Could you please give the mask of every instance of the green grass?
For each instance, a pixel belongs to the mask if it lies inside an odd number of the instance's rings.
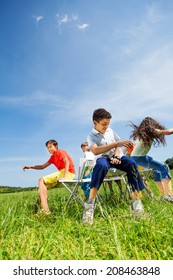
[[[93,226],[84,226],[81,221],[83,210],[79,204],[72,202],[66,210],[65,204],[68,197],[68,193],[64,188],[57,189],[49,190],[49,204],[52,212],[51,216],[43,218],[36,218],[33,212],[33,206],[37,197],[37,191],[30,191],[0,195],[0,260],[73,260],[110,260],[115,259],[122,260],[164,260],[173,259],[173,205],[167,202],[161,202],[155,199],[151,200],[144,196],[143,203],[147,214],[147,218],[136,218],[129,215],[130,211],[130,205],[128,200],[111,200],[106,202],[107,205],[108,219],[103,218],[97,206],[95,213],[94,222]],[[159,198],[159,194],[155,184],[152,180],[150,184],[156,197]]]

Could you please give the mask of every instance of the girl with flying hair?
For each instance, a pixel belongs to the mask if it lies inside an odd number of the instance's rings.
[[[148,155],[152,145],[157,146],[164,145],[162,146],[166,146],[165,135],[173,134],[173,128],[167,129],[157,121],[150,117],[145,117],[142,121],[139,126],[138,126],[131,122],[130,126],[134,129],[129,137],[134,139],[134,147],[131,156],[136,162],[136,164],[145,168],[152,168],[154,171],[154,180],[157,184],[160,190],[161,199],[169,201],[173,203],[173,193],[171,183],[171,177],[168,165],[157,160]]]

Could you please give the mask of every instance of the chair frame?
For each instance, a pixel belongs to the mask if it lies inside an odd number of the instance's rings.
[[[83,178],[84,174],[85,167],[88,166],[93,166],[94,164],[93,158],[89,158],[85,157],[87,158],[80,158],[79,165],[78,173],[78,177],[77,179],[69,180],[60,179],[59,182],[69,191],[70,195],[66,203],[66,207],[68,206],[72,199],[75,199],[84,207],[85,200],[82,198],[78,191],[79,186],[83,183],[86,182],[91,182],[91,178],[87,178],[85,179]],[[128,185],[126,178],[126,173],[116,169],[110,169],[105,177],[103,181],[103,188],[107,182],[112,182],[118,180],[122,180],[125,184],[127,190],[130,198],[130,188]],[[103,217],[106,217],[102,205],[102,200],[99,194],[97,194],[96,198],[96,202],[97,202]]]

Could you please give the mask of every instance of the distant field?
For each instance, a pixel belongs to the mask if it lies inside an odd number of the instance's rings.
[[[13,193],[0,194],[0,260],[73,260],[110,260],[115,259],[122,260],[164,260],[173,259],[173,204],[159,201],[159,194],[154,182],[150,180],[150,185],[155,195],[156,199],[150,200],[145,196],[143,196],[143,203],[148,217],[138,219],[130,216],[130,206],[129,201],[123,200],[119,201],[119,195],[113,200],[106,201],[108,216],[107,220],[102,217],[98,208],[96,208],[94,222],[93,226],[83,226],[81,221],[83,210],[81,206],[73,201],[66,210],[65,203],[69,194],[64,188],[49,190],[49,202],[52,213],[51,216],[39,219],[34,216],[33,209],[33,205],[37,196],[36,190]],[[116,185],[113,189],[117,189]]]

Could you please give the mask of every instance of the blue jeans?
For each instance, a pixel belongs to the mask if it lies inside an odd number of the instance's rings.
[[[141,166],[145,168],[150,168],[154,169],[154,181],[159,182],[166,178],[171,178],[169,169],[168,165],[160,162],[156,160],[149,156],[134,156],[130,157],[137,163],[137,165]]]
[[[124,156],[121,159],[121,164],[111,164],[109,159],[102,157],[98,158],[96,162],[96,164],[93,170],[92,178],[91,183],[91,187],[93,187],[97,189],[99,189],[107,173],[108,169],[113,168],[115,168],[119,170],[124,171],[127,173],[128,182],[131,187],[132,187],[132,191],[136,191],[135,190],[139,191],[145,188],[145,184],[144,184],[138,171],[138,169],[137,165],[134,160],[128,157]]]
[[[89,198],[90,190],[90,182],[83,182],[81,185],[81,187],[84,192],[85,198],[88,199]],[[85,176],[83,177],[84,179],[91,178],[91,174],[87,175],[89,176]]]

